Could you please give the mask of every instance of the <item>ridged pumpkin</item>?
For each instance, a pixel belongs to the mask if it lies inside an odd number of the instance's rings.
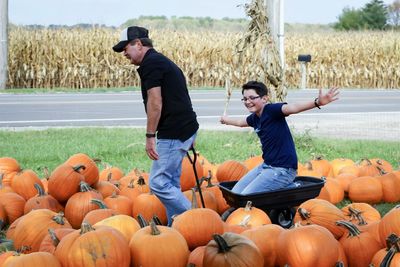
[[[393,208],[387,213],[383,216],[379,223],[379,231],[382,247],[386,246],[385,242],[388,236],[393,233],[397,235],[398,236],[400,236],[400,205],[398,205]]]
[[[245,175],[248,171],[247,167],[245,165],[238,161],[232,160],[228,160],[219,165],[217,171],[216,175],[219,182],[232,181],[237,181]]]
[[[319,225],[309,225],[301,226],[302,225],[282,231],[278,238],[278,266],[285,266],[285,264],[295,267],[311,266],[320,267],[331,267],[335,265],[339,258],[339,243],[332,234],[332,233],[325,228]]]
[[[43,239],[48,233],[48,229],[67,228],[72,228],[68,221],[64,218],[62,213],[58,214],[52,211],[45,209],[40,209],[34,210],[23,216],[17,225],[15,231],[13,235],[14,245],[16,249],[21,249],[25,247],[29,248],[23,252],[25,253],[30,253],[39,251],[40,245]]]
[[[24,206],[24,214],[26,214],[32,210],[35,209],[48,209],[52,211],[57,212],[64,211],[64,207],[52,196],[47,194],[44,190],[39,184],[35,184],[34,186],[36,189],[38,193],[37,195],[27,200]]]
[[[216,211],[206,208],[194,208],[186,211],[174,217],[172,224],[172,228],[173,228],[180,232],[185,239],[188,245],[190,250],[192,250],[199,246],[205,245],[212,239],[212,235],[216,233],[222,234],[224,230],[223,222],[219,215]]]
[[[260,251],[254,243],[254,242],[243,236],[238,234],[228,232],[221,235],[217,234],[214,234],[211,241],[206,245],[203,260],[203,266],[212,267],[228,267],[232,266],[239,267],[260,267],[264,266],[264,260]]]
[[[85,182],[92,186],[93,185],[99,180],[99,170],[95,161],[87,155],[83,153],[77,153],[68,158],[65,163],[71,166],[77,166],[82,165],[86,168],[80,168],[79,171],[84,177]]]
[[[314,224],[319,225],[329,230],[333,234],[336,239],[338,239],[344,234],[344,229],[336,225],[336,221],[345,220],[345,216],[341,210],[331,203],[325,200],[319,199],[311,199],[304,202],[299,206],[293,219],[294,223],[298,223],[302,225],[310,225]]]
[[[40,244],[39,251],[44,252],[48,252],[52,254],[54,254],[55,250],[62,238],[71,233],[75,231],[75,229],[71,228],[57,228],[55,229],[49,228],[47,233],[44,237]]]
[[[35,266],[48,267],[61,267],[61,265],[57,258],[52,254],[47,252],[33,252],[35,253],[27,254],[16,254],[7,258],[2,267],[11,267],[28,266],[37,267]]]
[[[98,222],[94,225],[93,225],[95,229],[98,226],[102,226],[102,225],[111,227],[117,230],[123,234],[127,241],[128,242],[129,242],[134,233],[138,231],[141,228],[137,220],[130,216],[129,216],[121,214],[119,215],[115,215],[104,219]]]
[[[376,204],[382,201],[383,195],[383,191],[382,184],[378,178],[369,176],[363,176],[354,179],[350,182],[348,191],[348,195],[349,199],[353,202],[364,202],[370,204]]]
[[[251,227],[255,227],[267,224],[271,224],[272,223],[267,213],[259,208],[253,207],[251,201],[248,201],[245,207],[242,207],[235,210],[230,214],[226,220],[226,223],[230,225],[237,225],[241,223],[245,217],[250,216],[249,220],[247,224],[247,225]]]
[[[41,181],[37,174],[32,170],[28,169],[27,170],[23,170],[17,173],[16,174],[13,179],[11,185],[12,189],[26,200],[30,199],[30,198],[35,196],[37,194],[37,190],[34,185],[36,184],[39,185],[43,190],[43,186]]]
[[[260,226],[259,227],[243,231],[241,234],[249,239],[254,242],[259,249],[264,259],[264,267],[272,267],[277,266],[278,248],[278,240],[279,236],[285,229],[278,225],[272,224]]]
[[[71,166],[68,164],[61,164],[52,172],[49,178],[48,183],[48,193],[58,200],[61,203],[65,203],[71,196],[79,191],[80,182],[84,181],[84,176],[80,172],[80,170],[85,167],[82,165],[75,166]]]
[[[85,223],[83,223],[80,230],[77,230],[65,236],[58,245],[54,254],[61,263],[63,267],[92,267],[96,266],[123,267],[129,267],[131,260],[128,244],[124,236],[118,231],[113,228],[106,226],[99,226],[95,228]]]
[[[180,180],[181,190],[184,191],[190,190],[192,188],[196,185],[196,180],[193,168],[193,166],[188,157],[184,157],[182,161],[181,173]],[[204,176],[203,169],[202,165],[200,164],[199,160],[196,160],[195,166],[197,174],[198,179],[202,178]]]
[[[74,195],[69,198],[65,207],[65,215],[67,219],[70,223],[74,229],[79,229],[81,225],[86,214],[92,210],[99,209],[99,206],[93,203],[92,200],[95,199],[103,200],[102,195],[96,191],[92,190],[92,188],[86,183],[82,181],[81,186],[80,192],[75,193]]]
[[[392,234],[387,237],[386,244],[387,244],[386,248],[384,248],[378,251],[373,257],[371,261],[371,267],[379,267],[377,266],[383,267],[400,266],[400,239],[397,235],[393,234]]]
[[[0,160],[0,175],[3,174],[2,178],[2,182],[6,187],[6,185],[10,186],[11,184],[12,179],[16,173],[20,171],[21,170],[20,166],[18,162],[15,158],[9,157],[1,157]]]
[[[141,194],[137,197],[135,202],[133,204],[132,215],[135,219],[140,213],[143,216],[146,221],[150,221],[153,217],[155,215],[157,216],[163,225],[166,225],[168,221],[165,207],[162,203],[158,198],[157,196],[150,192],[149,193],[145,193]]]
[[[179,267],[186,267],[189,255],[189,251],[188,246],[184,238],[176,229],[165,226],[156,226],[152,220],[149,225],[137,231],[132,237],[129,244],[133,265],[135,267],[143,266],[160,267],[170,266]]]

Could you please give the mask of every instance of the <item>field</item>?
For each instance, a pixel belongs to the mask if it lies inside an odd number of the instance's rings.
[[[113,52],[111,48],[118,39],[119,31],[104,28],[80,29],[45,29],[31,30],[23,28],[13,28],[10,32],[9,73],[7,88],[107,88],[140,86],[136,70],[124,57]],[[286,84],[288,88],[297,88],[300,83],[300,66],[296,59],[299,54],[311,54],[313,60],[308,66],[308,88],[326,87],[334,85],[344,88],[400,88],[400,32],[343,32],[319,31],[317,32],[287,32],[285,42],[286,64]],[[248,52],[244,58],[243,64],[238,65],[238,56],[234,48],[242,33],[235,32],[214,32],[210,31],[198,32],[155,30],[150,29],[150,37],[154,40],[155,48],[174,60],[184,70],[190,87],[224,87],[226,78],[230,78],[233,86],[237,87],[249,79],[257,79],[260,75],[261,70],[257,65],[261,56],[258,50]]]

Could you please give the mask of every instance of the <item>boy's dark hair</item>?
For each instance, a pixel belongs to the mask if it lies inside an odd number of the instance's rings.
[[[256,93],[260,96],[264,96],[268,94],[268,89],[265,84],[260,82],[254,81],[250,81],[246,83],[242,86],[242,95],[244,92],[244,90],[248,89],[252,89],[256,91]]]
[[[151,48],[153,47],[153,43],[151,39],[149,38],[138,38],[129,42],[131,43],[129,44],[133,45],[138,41],[136,40],[140,40],[143,46],[147,47],[151,47]]]

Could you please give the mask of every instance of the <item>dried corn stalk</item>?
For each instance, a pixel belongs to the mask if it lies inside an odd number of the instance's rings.
[[[284,73],[280,63],[278,50],[271,34],[269,23],[269,21],[264,4],[264,0],[254,0],[249,4],[245,5],[246,14],[251,18],[247,31],[237,44],[236,49],[239,54],[239,65],[243,64],[242,58],[247,57],[249,53],[253,53],[254,61],[257,61],[260,69],[257,73],[257,77],[248,77],[251,79],[265,82],[269,89],[270,101],[275,102],[284,100],[287,93],[284,83]],[[260,51],[260,56],[254,55],[254,51]]]

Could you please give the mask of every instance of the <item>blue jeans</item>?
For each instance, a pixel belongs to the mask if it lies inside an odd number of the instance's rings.
[[[172,222],[172,216],[177,215],[191,208],[191,203],[184,195],[181,190],[180,181],[182,162],[183,158],[192,145],[195,139],[197,132],[191,137],[183,142],[178,139],[157,139],[156,149],[159,155],[159,159],[154,161],[153,162],[150,174],[149,183],[151,191],[158,197],[163,204],[165,206],[168,220],[168,225],[170,226]]]
[[[273,167],[264,163],[262,163],[253,169],[240,179],[231,190],[235,193],[245,195],[254,193],[265,192],[285,188],[290,188],[293,184],[297,171],[291,168]]]

